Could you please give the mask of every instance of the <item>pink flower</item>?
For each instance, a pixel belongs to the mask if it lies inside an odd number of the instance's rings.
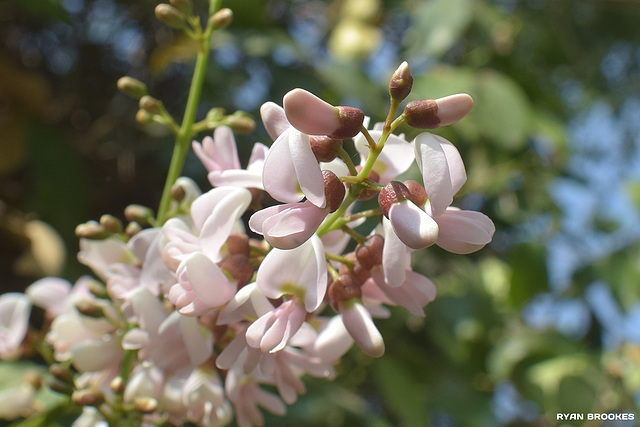
[[[495,231],[495,227],[492,221],[482,213],[462,210],[450,207],[453,197],[466,181],[466,172],[460,154],[453,144],[441,137],[427,133],[421,133],[414,141],[416,160],[423,176],[424,186],[428,200],[424,210],[433,217],[439,228],[439,232],[436,244],[446,250],[456,253],[466,254],[480,249],[490,242]]]
[[[293,299],[285,302],[275,309],[267,313],[259,318],[249,326],[246,333],[246,337],[248,345],[254,348],[259,348],[264,352],[274,353],[282,350],[301,327],[305,319],[306,314],[305,310],[301,307]]]
[[[20,356],[20,347],[28,329],[29,318],[31,311],[31,303],[28,296],[24,294],[11,292],[0,295],[0,359],[7,360],[13,359]]]
[[[304,305],[308,312],[312,312],[318,308],[324,299],[327,286],[327,270],[324,249],[320,238],[314,235],[303,244],[293,249],[285,250],[274,248],[267,255],[258,269],[256,281],[259,288],[268,298],[276,299],[284,295],[295,295]]]
[[[311,237],[325,218],[329,212],[328,208],[320,208],[308,201],[300,203],[293,203],[273,206],[260,210],[252,215],[249,222],[249,226],[252,231],[263,235],[266,241],[273,246],[282,249],[292,249],[299,246]]]
[[[214,138],[205,137],[200,145],[195,140],[192,145],[195,153],[209,172],[208,179],[213,186],[235,186],[247,188],[257,188],[262,189],[262,169],[268,148],[264,145],[257,142],[254,146],[246,170],[241,167],[237,152],[236,142],[232,130],[226,126],[218,126],[214,132]]]
[[[271,136],[277,135],[265,158],[262,179],[265,190],[273,197],[281,202],[288,203],[298,202],[304,197],[315,205],[321,208],[325,206],[324,180],[318,163],[312,151],[308,135],[301,132],[291,126],[284,115],[284,111],[274,103],[266,103],[261,108],[261,114],[267,130]]]
[[[380,333],[376,327],[369,312],[358,298],[352,298],[352,299],[339,304],[338,309],[340,316],[345,327],[358,346],[368,355],[372,357],[381,357],[385,351],[385,347],[383,339]]]
[[[27,288],[25,292],[30,298],[34,305],[44,309],[49,317],[52,318],[67,311],[67,304],[66,299],[72,289],[71,283],[64,279],[52,277],[48,277],[36,281]]]

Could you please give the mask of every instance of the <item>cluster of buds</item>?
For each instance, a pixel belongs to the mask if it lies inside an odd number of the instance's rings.
[[[92,269],[104,285],[84,277],[74,285],[60,279],[44,279],[33,284],[15,305],[8,318],[20,326],[6,339],[0,335],[0,354],[14,354],[26,327],[30,304],[44,308],[50,326],[46,339],[59,366],[53,367],[56,387],[85,409],[77,425],[111,421],[123,414],[142,423],[192,423],[205,426],[226,426],[234,415],[239,426],[263,425],[260,407],[279,415],[305,391],[303,375],[333,379],[335,365],[354,343],[371,357],[382,357],[386,347],[373,319],[390,316],[389,306],[402,306],[415,316],[424,316],[424,307],[436,297],[436,287],[427,277],[411,269],[411,252],[435,244],[453,253],[470,253],[491,241],[495,225],[483,214],[451,207],[454,197],[467,178],[459,151],[446,139],[424,132],[410,142],[392,133],[403,122],[420,129],[452,124],[469,112],[474,102],[465,93],[434,100],[409,102],[394,120],[399,104],[410,94],[412,80],[407,63],[403,63],[390,81],[391,110],[386,122],[367,130],[369,119],[357,108],[332,105],[300,88],[285,94],[282,107],[268,101],[260,112],[273,145],[255,144],[245,168],[241,165],[232,128],[218,125],[213,136],[192,144],[213,188],[203,193],[189,178],[180,178],[171,192],[174,204],[168,220],[160,225],[149,209],[133,205],[126,210],[127,226],[110,216],[77,227],[81,242],[80,260]],[[422,182],[396,180],[415,162],[422,173]],[[359,201],[377,196],[379,208],[358,211]],[[352,138],[360,163],[355,164],[342,141]],[[365,236],[355,229],[368,218],[376,223]],[[276,395],[263,386],[275,386]]]

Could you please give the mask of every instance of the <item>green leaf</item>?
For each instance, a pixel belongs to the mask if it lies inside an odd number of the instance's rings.
[[[381,359],[376,360],[375,376],[386,402],[402,422],[403,425],[410,426],[419,426],[427,424],[427,414],[425,408],[425,394],[420,390],[413,374],[404,366],[390,357],[386,357]]]
[[[415,17],[415,23],[408,32],[405,41],[410,55],[418,55],[423,56],[428,55],[441,56],[459,40],[469,24],[473,14],[473,2],[469,0],[433,0],[425,2],[420,2],[413,13]]]

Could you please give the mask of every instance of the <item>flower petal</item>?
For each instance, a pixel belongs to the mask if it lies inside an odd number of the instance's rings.
[[[390,222],[398,238],[407,246],[412,249],[421,249],[432,245],[437,242],[438,234],[438,225],[431,216],[408,200],[403,201],[392,204],[388,213]]]
[[[443,215],[436,218],[440,231],[437,242],[437,245],[450,252],[461,254],[467,254],[479,250],[491,241],[495,230],[495,226],[489,217],[479,212],[473,211],[459,210],[455,208],[448,208]]]

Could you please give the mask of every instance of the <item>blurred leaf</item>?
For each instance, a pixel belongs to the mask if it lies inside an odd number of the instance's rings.
[[[440,56],[461,39],[462,34],[471,21],[474,8],[474,2],[469,0],[432,0],[418,3],[412,13],[415,14],[415,23],[408,32],[405,41],[408,48],[409,56]]]
[[[388,357],[375,360],[375,376],[381,390],[388,406],[392,409],[405,426],[417,426],[426,425],[427,415],[425,408],[425,398],[419,387],[415,377],[408,369],[398,361]]]
[[[546,260],[546,252],[543,246],[530,243],[523,243],[514,247],[507,256],[507,260],[511,266],[512,272],[510,287],[510,301],[513,306],[520,307],[530,300],[537,293],[548,289],[547,281]]]
[[[71,20],[67,11],[62,5],[62,0],[11,0],[34,15],[44,19],[60,21],[67,23],[71,23]]]
[[[187,63],[193,61],[197,54],[197,42],[183,34],[179,34],[172,41],[166,44],[157,46],[152,52],[149,58],[149,68],[152,73],[156,75],[161,75],[172,63]]]

